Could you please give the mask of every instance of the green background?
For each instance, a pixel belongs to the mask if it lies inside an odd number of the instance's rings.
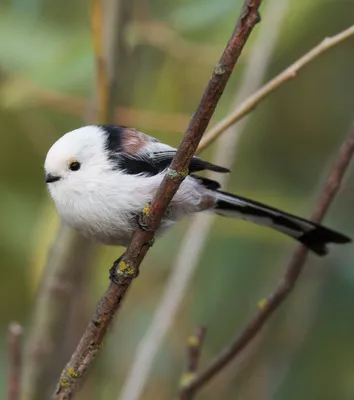
[[[48,148],[61,135],[84,124],[85,100],[92,98],[95,76],[89,3],[83,1],[1,0],[0,5],[0,275],[0,393],[5,391],[7,356],[6,335],[9,322],[15,320],[24,326],[26,336],[47,251],[58,227],[58,219],[43,182],[43,163]],[[201,392],[199,399],[352,399],[354,395],[354,249],[350,246],[336,247],[325,260],[311,256],[294,292],[272,319],[253,347]],[[354,112],[354,39],[349,39],[315,60],[292,80],[270,96],[253,111],[242,137],[228,189],[304,217],[310,216],[320,184],[353,120]],[[135,0],[131,18],[126,30],[127,58],[118,80],[119,120],[173,145],[178,145],[189,118],[195,110],[213,67],[229,36],[239,12],[241,1],[221,0],[149,0]],[[256,309],[258,300],[271,291],[281,275],[296,243],[279,234],[252,224],[219,218],[215,222],[201,260],[171,331],[160,350],[143,396],[144,400],[174,398],[184,362],[187,337],[200,324],[209,327],[200,365],[205,365],[241,328]],[[130,290],[117,324],[110,332],[98,361],[81,394],[82,399],[115,399],[122,386],[137,346],[151,319],[188,224],[184,221],[156,243],[145,261],[139,278]],[[266,77],[271,78],[324,38],[335,34],[353,24],[354,1],[292,0]],[[84,286],[73,299],[76,309],[75,325],[66,347],[72,348],[107,285],[107,270],[122,249],[97,247]],[[139,23],[143,18],[164,23],[189,45],[199,47],[205,56],[198,59],[198,52],[175,53],[173,46],[164,50],[148,43],[139,32]],[[351,167],[339,194],[325,219],[325,224],[353,236],[354,173]],[[242,58],[216,110],[213,124],[227,114],[245,69]],[[210,160],[212,148],[202,155]],[[253,36],[243,55],[252,47]],[[146,111],[153,113],[148,121]]]

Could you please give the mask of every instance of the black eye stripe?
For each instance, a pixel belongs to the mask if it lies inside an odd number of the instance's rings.
[[[69,168],[72,171],[76,171],[80,169],[81,165],[78,161],[74,161],[70,163]]]

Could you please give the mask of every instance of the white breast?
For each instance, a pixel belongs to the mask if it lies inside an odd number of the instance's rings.
[[[103,176],[98,179],[89,179],[84,182],[67,182],[63,180],[49,185],[50,193],[56,205],[59,214],[67,224],[79,230],[86,236],[106,244],[121,244],[128,235],[128,242],[133,229],[132,220],[134,215],[152,200],[152,195],[160,182],[159,177],[143,178],[139,176],[126,175],[116,171],[105,171]]]
[[[127,175],[117,171],[106,171],[100,179],[91,179],[83,183],[70,181],[70,184],[64,180],[49,185],[49,189],[59,214],[67,224],[79,230],[85,236],[102,243],[110,245],[128,245],[136,228],[136,217],[147,204],[152,201],[154,195],[163,177],[163,173],[150,177],[135,175]],[[168,218],[162,225],[162,229],[166,228],[187,214],[197,211],[202,198],[202,194],[207,191],[195,181],[188,177],[182,184],[169,208]]]

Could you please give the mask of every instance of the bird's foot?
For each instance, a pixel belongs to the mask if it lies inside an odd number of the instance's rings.
[[[117,272],[119,263],[120,263],[123,256],[123,255],[116,260],[115,260],[112,266],[109,270],[109,278],[112,283],[119,284],[117,277]]]
[[[140,229],[146,232],[150,232],[150,230],[146,221],[149,216],[150,210],[150,204],[148,203],[143,209],[141,213],[137,215],[136,220],[136,222],[139,228]]]

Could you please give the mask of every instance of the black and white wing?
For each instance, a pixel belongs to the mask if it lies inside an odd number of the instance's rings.
[[[114,126],[102,126],[107,136],[107,148],[110,158],[118,168],[125,171],[125,173],[134,175],[139,174],[145,174],[149,176],[155,175],[164,171],[169,167],[176,152],[176,149],[157,140],[134,129],[130,128]],[[227,168],[218,166],[203,160],[197,157],[193,157],[189,166],[189,172],[192,173],[207,170],[223,173],[230,172]],[[217,186],[216,182],[208,180],[209,185],[214,182],[212,186]],[[203,178],[195,177],[200,179],[202,184]]]

